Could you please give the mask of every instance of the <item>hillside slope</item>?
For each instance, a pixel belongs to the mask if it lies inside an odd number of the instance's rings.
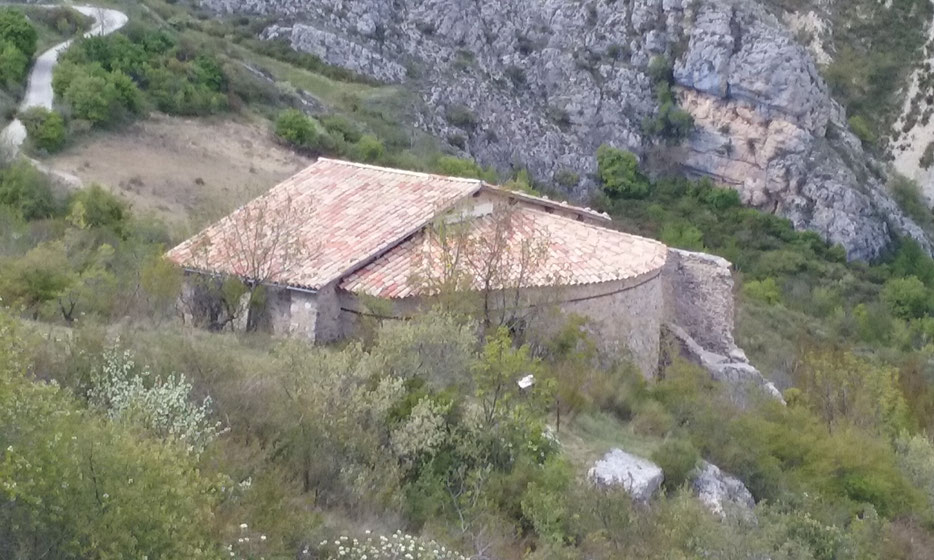
[[[767,5],[721,0],[603,0],[572,2],[561,0],[431,0],[415,2],[392,0],[349,0],[335,4],[276,0],[202,0],[202,5],[219,12],[262,14],[278,21],[263,32],[265,37],[288,37],[295,49],[317,54],[327,61],[387,82],[404,83],[419,93],[422,103],[418,125],[485,164],[504,169],[526,166],[538,180],[555,180],[580,199],[594,187],[595,149],[605,142],[646,156],[657,170],[674,166],[734,186],[747,204],[791,218],[796,227],[816,230],[832,242],[844,244],[850,258],[876,258],[895,233],[912,236],[930,251],[928,236],[899,210],[885,189],[885,171],[864,152],[860,142],[849,130],[843,108],[833,100],[813,58]],[[644,121],[658,117],[657,80],[650,71],[658,56],[674,64],[673,86],[681,105],[693,115],[697,127],[678,149],[644,133]]]

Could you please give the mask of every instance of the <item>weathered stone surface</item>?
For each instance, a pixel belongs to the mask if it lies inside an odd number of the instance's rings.
[[[689,361],[701,366],[711,374],[711,378],[723,384],[736,405],[743,407],[763,395],[778,400],[784,404],[784,400],[779,390],[769,381],[750,363],[741,349],[736,348],[726,355],[708,351],[695,341],[690,335],[677,325],[670,323],[667,327],[669,333],[678,344],[682,356]]]
[[[589,472],[589,478],[599,484],[610,486],[623,486],[633,499],[637,501],[648,501],[658,490],[664,480],[663,472],[660,467],[648,460],[628,453],[620,449],[612,449],[593,465]]]
[[[747,515],[755,508],[755,502],[753,496],[740,480],[722,471],[716,466],[703,460],[701,464],[696,470],[692,482],[693,489],[699,500],[713,513],[722,517],[726,516],[731,512],[736,512]]]
[[[595,187],[595,150],[604,142],[645,156],[660,147],[642,134],[642,122],[657,110],[653,86],[646,70],[654,55],[673,59],[675,84],[683,105],[696,117],[697,130],[672,156],[688,173],[711,177],[736,189],[748,205],[791,218],[796,228],[814,229],[831,241],[845,245],[849,258],[871,258],[880,254],[895,232],[917,238],[926,249],[932,248],[925,234],[898,209],[884,188],[883,178],[848,129],[842,108],[832,100],[807,49],[797,44],[783,24],[752,0],[585,0],[576,3],[559,0],[344,0],[334,3],[305,0],[200,0],[217,11],[252,12],[274,17],[288,27],[271,27],[267,35],[287,36],[295,48],[320,55],[323,59],[388,82],[403,82],[421,98],[413,124],[441,138],[466,137],[463,153],[505,171],[517,165],[528,168],[535,178],[549,179],[561,170],[572,170],[582,178],[568,193],[582,199]],[[446,116],[454,106],[467,108],[475,117],[469,125],[448,122]]]
[[[710,254],[673,249],[669,249],[668,256],[663,272],[667,321],[678,325],[700,345],[709,351],[727,355],[737,349],[733,338],[734,316],[733,280],[731,266],[727,260]]]

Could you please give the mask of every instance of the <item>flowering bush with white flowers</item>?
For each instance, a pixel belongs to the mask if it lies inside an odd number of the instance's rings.
[[[183,374],[173,374],[164,379],[152,375],[148,367],[137,367],[132,352],[114,347],[104,353],[102,366],[92,372],[88,396],[92,405],[105,411],[111,418],[136,421],[159,436],[183,442],[190,452],[199,453],[220,433],[220,422],[211,422],[212,404],[210,397],[205,398],[199,405],[191,400],[192,387]]]
[[[377,536],[372,535],[367,531],[364,540],[343,536],[331,541],[322,541],[319,546],[322,556],[332,560],[467,560],[464,556],[433,541],[427,541],[398,531],[388,536],[381,535]]]

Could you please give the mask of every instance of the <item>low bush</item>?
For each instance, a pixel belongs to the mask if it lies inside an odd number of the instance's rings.
[[[29,220],[51,217],[57,211],[50,183],[47,177],[40,172],[27,161],[20,160],[0,171],[0,204],[9,206],[23,218]]]
[[[670,492],[676,491],[689,481],[691,474],[700,461],[699,453],[688,439],[676,438],[666,439],[659,448],[654,451],[651,458],[663,471],[665,477],[664,486]]]
[[[20,118],[26,128],[29,140],[34,147],[49,153],[53,153],[61,149],[65,144],[67,133],[64,119],[60,113],[40,107],[34,107],[20,114]]]

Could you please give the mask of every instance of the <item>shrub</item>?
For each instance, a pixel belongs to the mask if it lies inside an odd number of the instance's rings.
[[[64,145],[66,138],[66,130],[64,120],[60,113],[40,107],[34,107],[21,114],[20,118],[26,129],[30,140],[35,147],[50,153],[57,151]]]
[[[473,178],[479,178],[492,183],[497,182],[497,175],[495,170],[491,167],[484,169],[478,164],[470,159],[460,158],[453,156],[440,156],[436,164],[437,172],[446,175]]]
[[[69,219],[77,226],[83,228],[108,228],[119,234],[123,234],[130,216],[128,206],[112,194],[98,185],[95,184],[76,193],[70,202],[69,209]]]
[[[478,122],[476,116],[469,108],[464,105],[455,105],[448,107],[446,113],[446,119],[453,126],[469,130],[475,128]]]
[[[639,170],[639,164],[634,154],[630,152],[613,148],[607,145],[601,145],[597,152],[598,173],[603,185],[603,190],[612,197],[623,198],[645,198],[651,193],[651,185],[649,181]]]
[[[554,177],[557,184],[563,188],[570,189],[577,186],[580,181],[580,176],[572,170],[568,169],[561,169],[555,173]]]
[[[388,536],[367,536],[362,540],[345,536],[341,536],[331,542],[324,540],[319,545],[319,557],[331,560],[466,560],[465,557],[433,541],[425,541],[411,535],[398,531]]]
[[[902,210],[921,225],[930,227],[934,226],[934,219],[930,208],[925,201],[920,188],[917,182],[897,174],[893,174],[890,180],[889,187],[895,200]]]
[[[869,123],[860,115],[853,115],[848,120],[848,125],[851,130],[863,143],[868,145],[874,143],[876,139],[875,134],[873,133]]]
[[[672,66],[668,60],[663,56],[656,56],[651,59],[647,69],[647,73],[654,84],[663,83],[670,83],[673,79],[673,75]]]
[[[376,136],[369,134],[364,134],[354,146],[354,153],[357,158],[363,161],[371,163],[380,161],[385,156],[385,148],[382,142]]]
[[[25,79],[29,63],[29,58],[12,44],[0,41],[0,86],[6,86],[8,87],[21,82]]]
[[[29,60],[36,52],[38,35],[36,31],[29,22],[23,12],[18,10],[4,9],[0,9],[0,43],[6,43],[18,50]]]
[[[0,172],[0,203],[12,207],[26,220],[31,220],[50,217],[54,211],[54,203],[51,186],[47,177],[40,172],[27,161],[21,160]]]
[[[881,293],[881,298],[894,316],[904,319],[911,319],[923,316],[930,307],[930,297],[925,285],[916,277],[910,276],[906,278],[895,278],[886,282]]]
[[[363,133],[353,123],[346,118],[340,115],[329,115],[320,119],[321,123],[328,132],[334,136],[338,136],[348,143],[357,143],[360,139]]]
[[[2,362],[8,356],[0,356],[0,441],[4,447],[0,481],[0,557],[79,559],[86,558],[186,558],[194,560],[218,558],[221,552],[212,536],[215,508],[220,498],[222,481],[203,474],[194,458],[183,453],[176,445],[143,436],[135,426],[116,424],[79,407],[67,391],[53,384],[35,383],[22,377],[21,368],[4,368]]]
[[[722,188],[714,187],[704,193],[704,200],[706,204],[718,210],[725,210],[742,206],[738,191],[728,188]]]
[[[919,162],[920,166],[924,169],[929,169],[934,163],[934,142],[929,142],[926,147]]]
[[[292,145],[298,147],[308,147],[314,145],[318,135],[316,127],[313,120],[302,112],[296,109],[287,109],[279,114],[275,123],[275,135]]]
[[[664,226],[659,234],[659,238],[668,245],[687,250],[694,250],[699,251],[704,249],[703,231],[692,225],[684,222],[668,223]]]
[[[781,291],[774,277],[769,277],[759,281],[751,281],[743,283],[743,293],[748,297],[760,301],[769,305],[776,305],[782,302]]]
[[[691,472],[695,469],[700,459],[698,452],[689,439],[669,438],[652,454],[652,460],[662,468],[665,477],[664,485],[668,491],[674,491],[678,489],[690,479]]]
[[[208,420],[212,413],[212,400],[206,396],[199,405],[191,401],[192,387],[183,374],[172,374],[164,379],[153,376],[148,367],[138,367],[131,352],[114,347],[104,353],[101,366],[92,373],[88,390],[88,398],[91,404],[106,413],[110,418],[145,427],[158,437],[179,443],[191,452],[199,454],[218,436],[220,423]]]

